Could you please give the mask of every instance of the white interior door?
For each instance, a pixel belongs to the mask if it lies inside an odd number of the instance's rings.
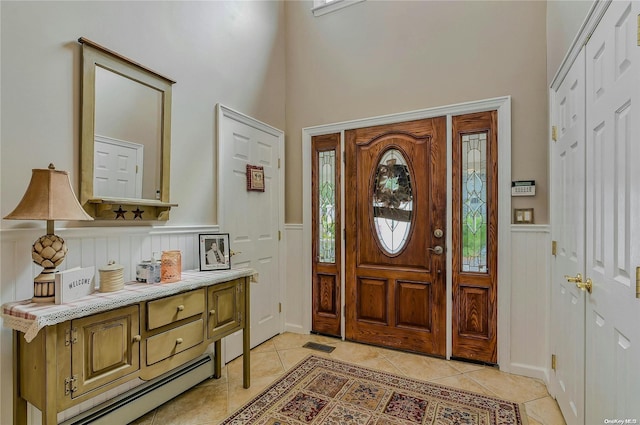
[[[640,13],[640,2],[613,1],[586,46],[587,161],[586,198],[586,277],[593,280],[593,292],[587,296],[586,315],[586,401],[585,405],[587,423],[603,423],[607,419],[631,420],[623,423],[640,423],[640,301],[636,296],[636,267],[640,265],[640,152],[640,49],[638,45],[637,18]]]
[[[94,143],[94,195],[105,197],[134,198],[142,198],[143,155],[144,151],[144,146],[140,144],[96,135]]]
[[[282,271],[280,245],[280,232],[283,227],[284,217],[283,202],[284,196],[282,170],[279,165],[284,147],[284,132],[218,104],[218,219],[221,231],[230,234],[230,248],[238,253],[231,258],[232,267],[251,267],[259,273],[258,283],[251,283],[251,310],[250,314],[251,348],[280,333],[283,325],[280,312]],[[265,192],[247,191],[246,165],[263,166]],[[223,339],[224,360],[228,362],[242,353],[242,341],[240,333]]]
[[[556,367],[550,378],[550,391],[556,398],[568,425],[584,424],[584,358],[585,336],[584,328],[585,294],[574,284],[567,281],[565,275],[574,276],[578,273],[583,274],[585,269],[585,218],[584,213],[585,199],[585,57],[583,49],[555,94],[553,102],[554,120],[557,130],[557,140],[552,143],[550,154],[552,179],[552,200],[551,204],[552,238],[558,244],[552,266],[551,299],[551,348],[556,357]]]

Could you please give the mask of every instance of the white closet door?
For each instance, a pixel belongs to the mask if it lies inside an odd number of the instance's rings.
[[[282,132],[252,118],[219,105],[218,110],[218,164],[219,170],[218,193],[219,220],[221,231],[230,233],[230,246],[237,254],[231,260],[232,267],[251,267],[259,273],[258,284],[251,284],[251,348],[282,332],[283,322],[279,306],[282,296],[282,260],[279,233],[283,225],[283,187],[282,170],[279,166],[279,159],[282,155],[284,136]],[[264,170],[264,192],[247,191],[247,165],[262,166]],[[242,341],[240,332],[223,339],[226,362],[242,354]]]
[[[552,144],[550,154],[552,181],[552,190],[551,214],[553,234],[552,238],[557,242],[557,252],[552,265],[551,302],[551,348],[556,357],[556,369],[551,373],[549,391],[555,396],[568,425],[584,424],[584,347],[585,333],[584,328],[585,294],[573,283],[568,282],[565,277],[585,272],[585,218],[584,214],[585,200],[585,55],[583,50],[576,59],[571,69],[554,95],[553,106],[555,124],[557,128],[557,141]]]
[[[587,110],[586,213],[586,277],[593,279],[593,292],[587,296],[586,315],[585,405],[586,423],[597,424],[609,419],[631,420],[640,423],[640,299],[636,298],[636,267],[640,265],[640,110],[640,49],[637,45],[637,18],[640,12],[640,2],[613,1],[586,46],[586,106]]]

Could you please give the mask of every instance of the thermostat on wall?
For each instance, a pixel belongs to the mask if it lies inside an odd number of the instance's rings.
[[[523,180],[521,181],[512,181],[512,196],[535,196],[535,180]]]

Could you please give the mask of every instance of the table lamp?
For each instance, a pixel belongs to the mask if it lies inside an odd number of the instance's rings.
[[[84,210],[78,201],[71,186],[68,172],[55,169],[54,165],[50,164],[48,169],[33,169],[30,183],[22,199],[14,211],[7,215],[4,219],[27,220],[47,220],[47,234],[40,237],[32,246],[32,258],[34,263],[44,268],[42,272],[34,279],[34,293],[33,302],[53,302],[55,298],[55,279],[56,267],[62,263],[67,253],[67,247],[65,241],[60,237],[54,234],[54,220],[94,220]]]

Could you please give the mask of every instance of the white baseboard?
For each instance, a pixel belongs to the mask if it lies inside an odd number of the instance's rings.
[[[538,379],[542,380],[548,387],[549,379],[550,379],[548,370],[542,367],[538,367],[524,364],[512,363],[510,366],[510,373]]]

